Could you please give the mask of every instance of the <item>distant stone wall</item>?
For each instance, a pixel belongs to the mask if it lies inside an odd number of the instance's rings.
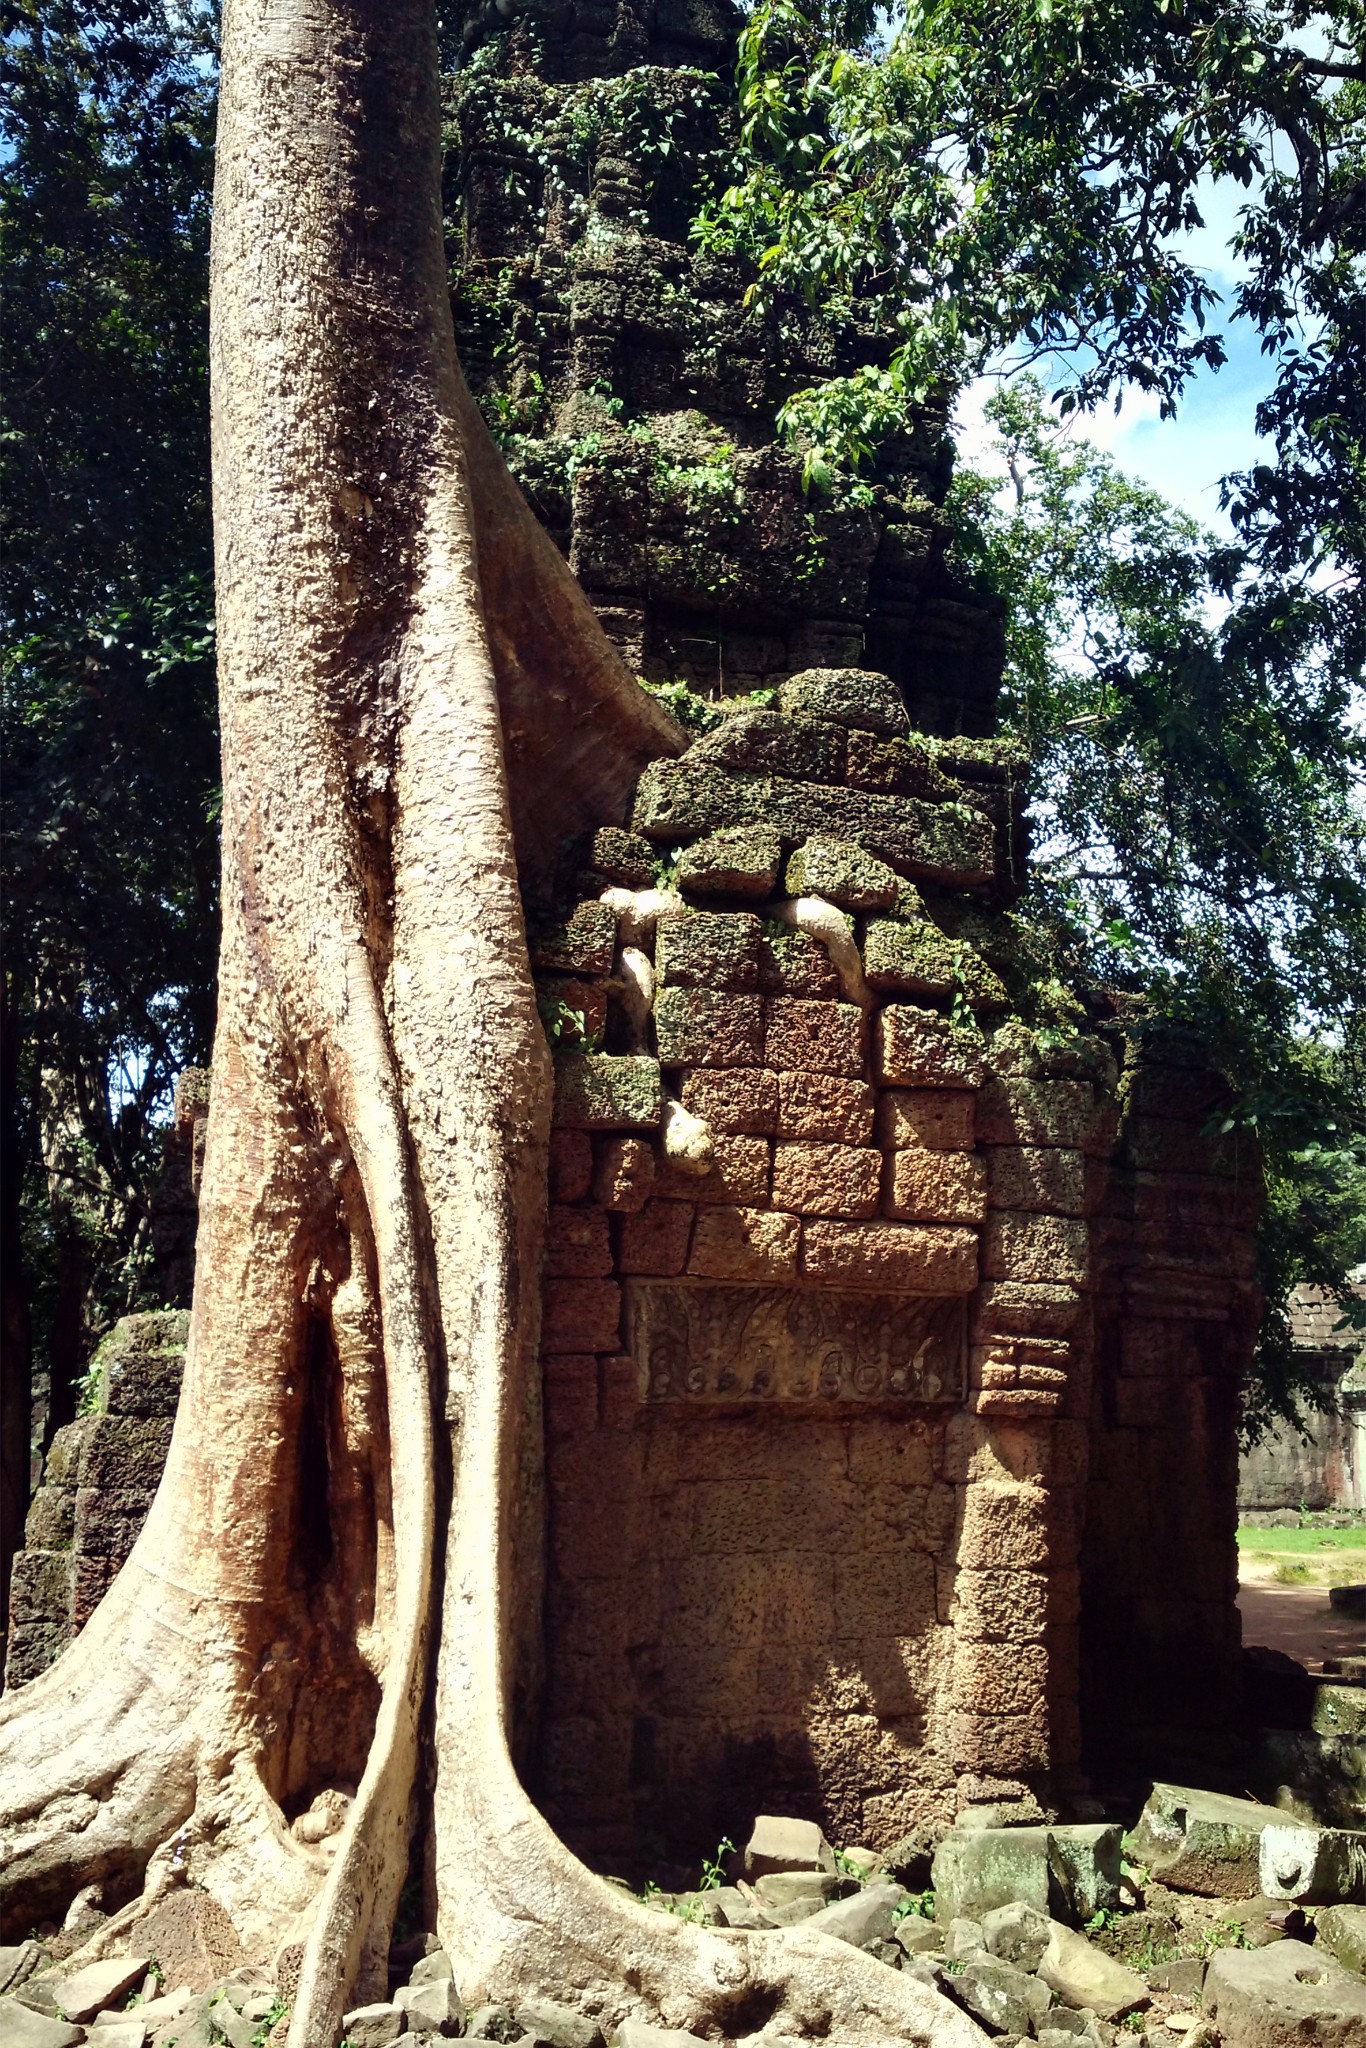
[[[1318,1381],[1324,1406],[1305,1409],[1303,1433],[1287,1426],[1277,1427],[1246,1452],[1240,1460],[1238,1502],[1241,1513],[1331,1509],[1366,1511],[1366,1344],[1360,1331],[1337,1326],[1344,1320],[1338,1304],[1320,1289],[1299,1288],[1291,1304],[1292,1330],[1307,1371]]]
[[[168,1450],[182,1373],[189,1318],[186,1311],[174,1310],[124,1317],[96,1354],[92,1411],[56,1432],[26,1522],[25,1547],[15,1559],[11,1586],[6,1686],[26,1684],[53,1661],[90,1617],[132,1549],[152,1501]]]

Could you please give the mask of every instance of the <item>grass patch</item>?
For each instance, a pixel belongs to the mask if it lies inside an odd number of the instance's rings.
[[[1340,1551],[1366,1552],[1366,1524],[1334,1529],[1241,1527],[1236,1532],[1239,1550],[1271,1556],[1281,1555],[1318,1557]]]

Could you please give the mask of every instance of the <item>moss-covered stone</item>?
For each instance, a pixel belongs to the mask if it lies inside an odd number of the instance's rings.
[[[854,911],[892,908],[897,899],[899,879],[891,869],[854,842],[826,837],[811,837],[788,859],[785,884],[790,896],[818,895],[845,909]]]
[[[583,902],[578,905],[566,921],[539,926],[530,934],[532,966],[538,970],[592,976],[609,973],[612,967],[616,937],[616,916],[606,905],[596,902]]]
[[[934,803],[956,800],[962,795],[958,785],[935,765],[924,742],[917,737],[886,740],[867,732],[850,732],[847,737],[846,778],[849,786],[879,793],[917,797]]]
[[[840,984],[826,948],[808,934],[773,920],[765,920],[762,929],[760,957],[762,986],[766,991],[812,998],[838,996]]]
[[[815,719],[783,716],[769,709],[737,710],[691,748],[691,759],[711,760],[731,767],[779,774],[807,781],[838,783],[843,780],[846,735],[841,726]]]
[[[656,761],[647,766],[637,785],[632,822],[635,830],[654,842],[689,841],[728,827],[745,827],[770,822],[772,806],[770,778],[735,774],[717,763],[695,760],[691,752],[680,761]]]
[[[1000,977],[968,946],[947,937],[931,923],[876,919],[870,922],[864,944],[865,974],[874,988],[943,998],[960,991],[974,1009],[1005,1008],[1009,998]]]
[[[911,727],[903,698],[891,678],[879,672],[854,668],[809,668],[794,675],[780,687],[779,704],[784,714],[827,720],[835,724],[889,738],[906,735]]]
[[[782,855],[781,841],[776,831],[766,825],[727,829],[704,838],[680,853],[676,870],[679,887],[688,893],[768,897],[776,888]]]
[[[721,913],[692,910],[660,917],[656,929],[655,966],[659,987],[687,987],[742,991],[753,991],[759,987],[760,924],[756,915],[741,912]]]
[[[762,1065],[764,1044],[764,1001],[762,996],[677,986],[661,988],[656,997],[654,1013],[658,1054],[662,1065],[728,1067]]]
[[[620,827],[602,827],[593,833],[588,854],[588,865],[605,883],[632,889],[648,888],[654,880],[657,856],[649,841]]]
[[[662,1093],[658,1061],[641,1055],[571,1054],[555,1058],[555,1124],[575,1129],[626,1129],[657,1126],[662,1112]]]

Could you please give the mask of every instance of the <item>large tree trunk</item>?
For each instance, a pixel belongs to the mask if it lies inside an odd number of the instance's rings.
[[[290,2042],[309,2048],[332,2041],[347,1997],[382,1992],[390,1925],[407,1864],[423,1703],[434,1698],[432,1852],[439,1928],[467,1997],[549,1987],[739,2035],[786,2010],[843,2040],[979,2036],[923,1987],[820,1937],[723,1938],[646,1911],[588,1874],[552,1835],[521,1789],[508,1748],[514,1692],[538,1628],[540,1445],[536,1349],[551,1075],[531,982],[517,875],[545,876],[566,833],[618,813],[640,765],[679,739],[626,673],[484,435],[456,368],[441,236],[436,41],[428,0],[230,0],[225,12],[213,271],[214,446],[224,772],[221,990],[189,1354],[170,1459],[141,1540],[102,1608],[60,1663],[0,1708],[0,1899],[11,1927],[54,1909],[92,1879],[131,1904],[105,1942],[166,1885],[189,1875],[225,1904],[249,1948],[270,1951],[292,1930],[308,1936]],[[359,1786],[334,1854],[295,1840],[288,1823],[324,1789]]]

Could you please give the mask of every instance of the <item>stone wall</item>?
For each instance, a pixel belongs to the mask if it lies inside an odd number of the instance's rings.
[[[92,1377],[90,1411],[56,1432],[26,1521],[25,1544],[13,1567],[5,1676],[7,1688],[26,1683],[47,1667],[88,1620],[133,1547],[157,1487],[169,1445],[179,1391],[189,1317],[182,1309],[124,1317],[97,1351]]]
[[[1241,1362],[1245,1220],[1197,1133],[1208,1111],[1173,1099],[1153,1158],[1141,1114],[1154,1073],[1135,1059],[1124,1084],[1125,1144],[1109,1174],[1121,1106],[1114,1049],[1096,1034],[1030,1031],[1013,1016],[1014,768],[1008,748],[956,747],[914,735],[886,678],[834,670],[789,682],[775,712],[737,711],[680,759],[645,771],[629,829],[598,833],[571,917],[539,936],[535,957],[551,1032],[608,1048],[561,1051],[544,1336],[551,1521],[547,1692],[537,1789],[555,1826],[589,1859],[618,1866],[650,1840],[693,1856],[764,1809],[809,1813],[837,1837],[884,1846],[918,1822],[985,1799],[1026,1811],[1079,1786],[1083,1534],[1091,1501],[1091,1598],[1109,1615],[1105,1544],[1127,1521],[1133,1542],[1150,1470],[1118,1458],[1106,1375],[1092,1379],[1094,1325],[1138,1339],[1199,1297],[1218,1329],[1218,1361],[1149,1349],[1139,1407],[1125,1387],[1122,1428],[1171,1460],[1196,1413],[1216,1432],[1179,1447],[1178,1479],[1203,1491],[1168,1545],[1193,1544],[1172,1598],[1144,1616],[1151,1651],[1171,1663],[1194,1605],[1235,1654],[1232,1421],[1209,1399]],[[1204,1659],[1200,1714],[1233,1711],[1237,1662]],[[791,926],[793,898],[818,896],[840,916],[833,948]],[[1225,1235],[1200,1235],[1187,1214],[1208,1168]],[[708,1126],[712,1163],[686,1159],[687,1114]]]
[[[1359,1330],[1338,1327],[1344,1321],[1339,1305],[1318,1288],[1298,1288],[1291,1302],[1292,1331],[1307,1370],[1317,1380],[1323,1406],[1306,1411],[1303,1432],[1284,1426],[1269,1432],[1239,1462],[1238,1509],[1246,1514],[1305,1509],[1366,1511],[1366,1345]]]
[[[964,587],[948,563],[949,531],[942,507],[952,464],[942,413],[919,412],[882,443],[867,479],[838,478],[826,494],[803,491],[800,455],[779,444],[777,413],[789,396],[832,372],[886,359],[894,340],[863,318],[833,329],[796,301],[760,315],[744,302],[753,275],[739,260],[698,253],[689,236],[698,207],[730,183],[732,11],[710,0],[663,6],[641,1],[611,9],[518,7],[473,17],[450,93],[450,201],[457,336],[468,378],[524,489],[634,669],[654,682],[681,681],[706,698],[770,688],[806,666],[867,664],[892,675],[926,731],[989,734],[1002,662],[1001,608]]]

